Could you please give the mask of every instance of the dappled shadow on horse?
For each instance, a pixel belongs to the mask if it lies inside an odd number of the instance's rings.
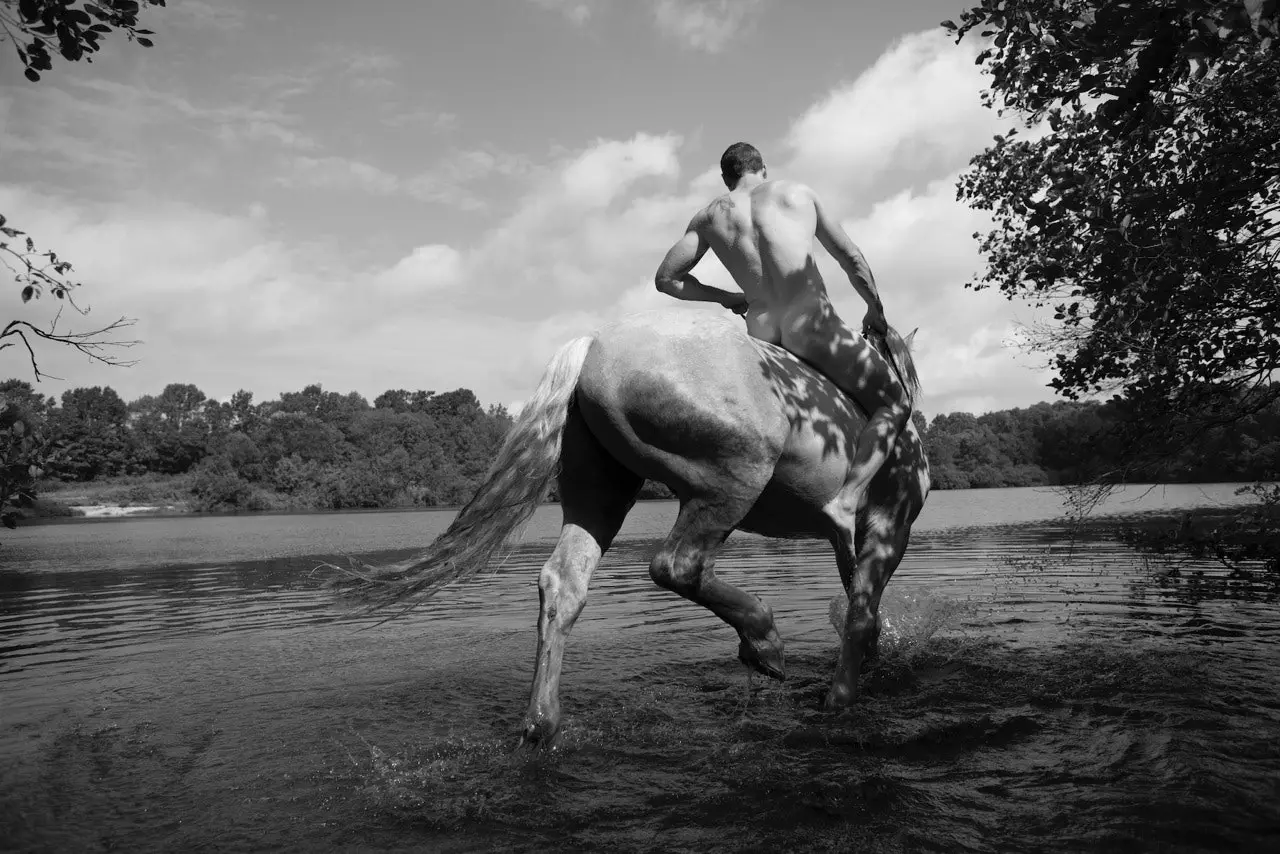
[[[825,704],[829,709],[851,705],[863,660],[876,649],[879,600],[903,553],[930,486],[922,438],[910,423],[884,464],[852,506],[843,490],[866,415],[830,382],[788,352],[750,337],[732,320],[689,312],[665,311],[633,316],[561,347],[513,427],[481,488],[442,535],[421,553],[396,565],[358,570],[354,590],[377,605],[409,607],[448,584],[483,571],[556,482],[564,517],[559,540],[539,576],[538,660],[522,737],[528,745],[552,745],[560,726],[559,679],[566,640],[585,603],[590,577],[624,521],[645,478],[666,484],[680,500],[678,519],[649,564],[655,583],[707,608],[738,632],[740,659],[749,667],[780,680],[785,674],[784,648],[768,604],[719,578],[713,569],[717,551],[735,528],[778,538],[816,538],[830,540],[849,603],[839,657]],[[855,515],[837,507],[857,506]]]

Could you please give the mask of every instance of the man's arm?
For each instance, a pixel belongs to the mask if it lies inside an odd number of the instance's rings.
[[[852,285],[869,306],[868,323],[882,333],[885,322],[882,303],[873,276],[864,256],[835,219],[830,217],[815,194],[813,198],[816,214],[816,236],[823,247],[835,258],[847,275]]]
[[[690,272],[706,252],[708,245],[699,232],[699,215],[691,221],[684,235],[668,252],[655,275],[655,286],[662,293],[683,300],[714,302],[741,313],[747,308],[746,296],[703,284]]]

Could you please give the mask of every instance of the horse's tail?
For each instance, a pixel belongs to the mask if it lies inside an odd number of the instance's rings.
[[[910,341],[914,336],[914,332],[905,339],[891,326],[887,326],[887,331],[883,338],[885,354],[907,394],[908,409],[914,410],[921,391],[920,381],[910,349]]]
[[[355,581],[353,592],[365,596],[374,608],[410,599],[415,603],[432,595],[447,584],[475,576],[499,557],[512,534],[525,523],[546,497],[559,468],[561,442],[571,401],[593,337],[581,337],[568,342],[552,358],[537,388],[512,427],[479,489],[448,527],[429,547],[399,564],[346,571]]]

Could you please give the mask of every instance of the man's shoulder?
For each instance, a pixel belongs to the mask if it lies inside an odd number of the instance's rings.
[[[692,227],[699,228],[713,224],[718,214],[722,214],[734,207],[734,201],[731,193],[724,193],[711,200],[695,214],[691,223]]]
[[[787,179],[778,179],[761,186],[769,187],[772,194],[792,200],[813,199],[815,195],[814,191],[807,185],[801,182]]]

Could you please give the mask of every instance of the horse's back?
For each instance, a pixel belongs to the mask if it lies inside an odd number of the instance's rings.
[[[678,310],[665,310],[630,316],[601,330],[594,339],[579,380],[577,402],[592,431],[610,453],[636,474],[668,484],[683,500],[699,490],[759,489],[755,506],[739,527],[774,536],[826,536],[830,528],[821,508],[843,487],[865,415],[832,382],[785,350],[748,337],[741,323],[728,317]],[[897,452],[885,469],[895,469],[900,481],[903,465],[916,462]],[[914,428],[902,444],[911,454],[922,453]],[[871,492],[902,489],[898,484],[872,484]]]
[[[750,339],[723,319],[687,312],[653,312],[635,315],[602,329],[595,337],[578,382],[577,403],[594,434],[617,459],[641,476],[666,483],[683,498],[695,491],[708,470],[730,479],[747,479],[763,465],[771,470],[784,445],[787,429],[784,415],[772,401],[768,379],[758,370],[743,370],[755,357]]]

